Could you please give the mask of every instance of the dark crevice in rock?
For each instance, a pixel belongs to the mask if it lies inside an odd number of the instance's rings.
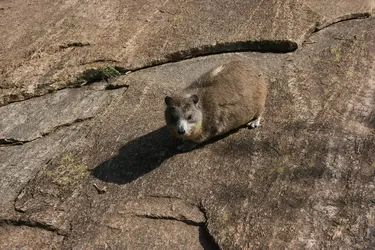
[[[158,220],[165,220],[178,221],[184,223],[188,225],[195,226],[199,227],[199,240],[204,250],[220,250],[220,248],[214,238],[210,233],[207,227],[205,222],[199,222],[191,220],[184,218],[178,218],[171,216],[166,216],[146,215],[136,215],[136,217],[149,219]]]
[[[151,62],[150,64],[142,67],[128,69],[132,72],[163,65],[164,64],[182,61],[188,59],[219,54],[241,52],[252,52],[275,53],[286,53],[293,52],[298,49],[297,43],[292,41],[286,40],[263,40],[261,41],[240,41],[234,42],[222,43],[211,45],[204,45],[200,47],[196,48],[192,48],[185,50],[178,51],[165,56],[166,60],[159,60]]]
[[[12,138],[0,138],[0,147],[9,146],[13,146],[22,145],[26,143],[32,142],[36,140],[44,137],[50,134],[55,132],[60,129],[64,127],[68,127],[74,124],[86,121],[91,119],[95,116],[91,116],[89,117],[83,118],[79,118],[71,122],[59,125],[53,128],[49,131],[42,133],[40,137],[38,137],[28,140],[20,140]]]
[[[220,248],[219,246],[212,235],[210,233],[206,225],[202,223],[199,228],[199,234],[200,242],[202,246],[205,250],[220,250]]]
[[[62,236],[68,236],[69,233],[62,230],[51,225],[50,225],[36,221],[20,219],[0,219],[0,225],[3,226],[7,226],[7,225],[19,227],[23,226],[28,227],[35,228],[52,232]]]
[[[220,248],[218,243],[214,236],[211,233],[208,228],[208,218],[206,209],[204,207],[202,202],[201,201],[197,207],[199,207],[198,208],[204,216],[205,220],[206,221],[203,229],[204,231],[202,232],[205,237],[205,238],[209,244],[212,248],[206,248],[209,249],[216,249],[220,250],[222,248]],[[205,247],[204,249],[206,249]],[[203,247],[203,244],[202,245]]]
[[[234,52],[243,52],[250,51],[261,52],[282,53],[286,53],[295,51],[298,47],[297,43],[287,40],[264,40],[262,41],[242,41],[234,42],[222,43],[211,45],[205,45],[201,47],[188,49],[170,54],[166,56],[169,62],[173,62],[178,61],[189,58],[203,56],[208,55],[225,53]]]
[[[0,138],[0,146],[3,145],[3,146],[5,145],[6,146],[21,145],[29,141],[22,141],[12,138]]]
[[[169,63],[182,61],[186,59],[190,59],[199,57],[212,55],[219,54],[241,52],[253,52],[276,53],[286,53],[293,52],[298,49],[297,43],[292,41],[286,40],[264,40],[260,41],[240,41],[234,42],[222,43],[211,45],[204,45],[200,47],[196,48],[192,48],[185,50],[178,51],[165,56],[166,60],[154,61],[149,64],[149,65],[142,67],[130,69],[132,72],[165,64]]]

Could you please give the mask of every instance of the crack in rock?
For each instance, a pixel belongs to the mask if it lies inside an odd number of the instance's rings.
[[[186,219],[188,218],[177,218],[173,216],[156,215],[148,214],[136,214],[135,216],[140,218],[153,219],[157,220],[158,219],[166,220],[170,220],[182,222],[188,225],[196,226],[200,226],[204,225],[204,222],[197,221]]]
[[[173,216],[156,215],[144,214],[136,214],[135,216],[139,218],[142,218],[156,220],[165,220],[176,221],[184,223],[188,225],[199,227],[199,232],[201,240],[201,243],[204,249],[217,250],[215,249],[220,250],[220,248],[218,244],[213,236],[208,230],[206,221],[198,221],[190,220],[186,218],[177,218]],[[206,217],[205,213],[204,216]]]
[[[49,231],[61,236],[67,236],[70,234],[69,233],[65,231],[50,225],[36,221],[20,219],[0,219],[0,224],[1,226],[8,225],[19,227],[24,226]]]
[[[187,201],[179,197],[174,197],[166,195],[149,195],[143,198],[134,199],[120,205],[116,209],[117,213],[126,217],[133,217],[154,220],[160,220],[180,222],[190,226],[198,227],[199,233],[199,240],[204,249],[220,249],[217,242],[213,236],[209,231],[207,227],[207,217],[206,212],[201,203],[198,204]]]
[[[0,147],[9,146],[13,146],[22,145],[45,137],[51,134],[64,127],[68,127],[74,124],[82,122],[89,120],[90,120],[95,117],[93,116],[88,116],[90,117],[80,118],[79,118],[71,122],[66,123],[64,124],[58,125],[54,127],[50,130],[46,132],[40,133],[42,134],[38,137],[28,140],[20,140],[13,138],[0,138]]]
[[[10,138],[0,138],[0,147],[1,145],[5,146],[4,145],[8,146],[21,145],[29,141],[16,140],[18,139]]]

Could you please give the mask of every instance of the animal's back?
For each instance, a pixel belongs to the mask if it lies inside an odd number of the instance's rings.
[[[252,65],[241,61],[233,61],[213,69],[205,74],[199,79],[190,85],[186,90],[186,92],[197,94],[201,101],[198,103],[203,114],[202,131],[210,134],[210,136],[227,132],[232,129],[245,125],[253,119],[260,117],[263,111],[267,92],[267,87],[265,82],[259,75]]]

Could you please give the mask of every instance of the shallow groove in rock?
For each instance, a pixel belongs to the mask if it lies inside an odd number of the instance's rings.
[[[54,93],[61,90],[68,88],[68,86],[62,86],[55,89],[47,89],[41,92],[31,94],[26,91],[28,90],[22,89],[16,94],[13,93],[1,96],[0,105],[0,107],[6,106],[6,105],[14,103],[20,102],[39,97],[44,96],[48,94]],[[9,88],[12,89],[21,89],[19,88]]]
[[[364,19],[369,18],[373,15],[369,12],[365,12],[363,13],[354,13],[342,16],[339,17],[334,19],[329,22],[321,24],[318,24],[314,32],[317,32],[323,29],[331,26],[341,22],[353,20],[358,19]]]
[[[86,121],[91,119],[95,117],[93,116],[89,116],[91,117],[79,118],[71,122],[59,125],[58,125],[55,127],[54,127],[49,131],[42,133],[40,137],[34,138],[30,140],[20,140],[12,138],[0,138],[0,147],[9,146],[16,146],[35,141],[49,135],[50,134],[55,132],[60,129],[64,127],[68,127],[74,124]]]
[[[19,198],[29,186],[32,181],[34,181],[37,176],[43,171],[44,171],[47,165],[52,159],[51,157],[50,159],[48,159],[42,167],[40,167],[38,171],[30,178],[29,179],[26,184],[24,184],[20,190],[19,190],[17,195],[15,197],[13,201],[13,207],[14,211],[18,213],[23,214],[27,211],[23,210],[17,206],[17,201],[18,203]]]
[[[93,118],[94,118],[94,116],[90,116],[88,117],[75,119],[74,121],[67,123],[59,125],[55,127],[51,130],[42,134],[42,137],[44,137],[64,127],[68,127],[74,124],[79,123],[90,120]]]
[[[65,231],[50,225],[36,221],[20,219],[0,219],[0,225],[2,226],[7,225],[16,226],[18,227],[23,226],[28,227],[35,228],[52,232],[62,236],[68,236],[68,232],[65,232]]]
[[[302,44],[306,43],[306,42],[313,34],[325,29],[338,23],[359,19],[365,19],[369,18],[373,16],[372,13],[368,12],[363,12],[365,13],[355,13],[342,16],[336,18],[328,22],[323,23],[321,24],[318,22],[316,23],[310,28],[305,37]]]

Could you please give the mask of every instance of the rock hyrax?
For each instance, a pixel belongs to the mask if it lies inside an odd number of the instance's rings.
[[[165,97],[165,102],[167,106],[165,112],[165,118],[168,128],[173,135],[183,139],[197,143],[201,143],[213,137],[224,134],[234,129],[242,127],[246,125],[250,128],[257,128],[260,124],[260,119],[264,109],[267,92],[267,87],[266,83],[259,75],[250,64],[240,61],[234,61],[221,65],[207,72],[189,86],[183,90],[170,96]]]

